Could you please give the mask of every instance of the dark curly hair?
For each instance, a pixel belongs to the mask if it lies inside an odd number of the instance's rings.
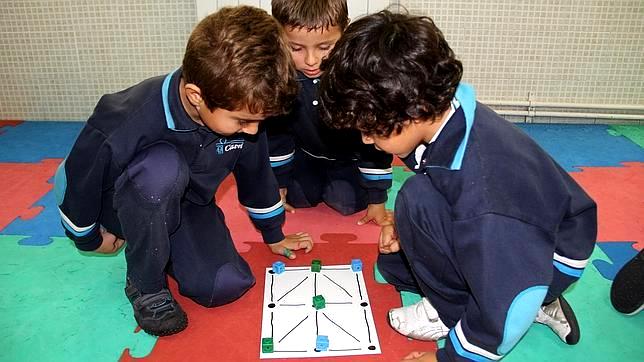
[[[441,32],[429,17],[400,14],[385,10],[361,18],[350,24],[344,34],[322,65],[323,75],[321,82],[322,119],[331,127],[357,129],[366,134],[387,137],[394,132],[399,133],[404,123],[413,119],[433,120],[447,110],[462,76],[462,64],[455,56]]]

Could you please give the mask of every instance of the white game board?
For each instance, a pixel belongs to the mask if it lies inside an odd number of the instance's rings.
[[[284,272],[277,274],[270,268],[266,268],[261,338],[272,338],[274,351],[270,353],[263,353],[260,340],[260,359],[275,358],[318,357],[380,354],[380,347],[362,271],[353,272],[350,265],[322,265],[321,272],[312,272],[310,266],[302,267],[286,267]],[[328,336],[329,344],[328,351],[316,351],[316,339],[318,335]],[[313,305],[313,298],[317,295],[322,295],[325,300],[325,307],[316,311]]]

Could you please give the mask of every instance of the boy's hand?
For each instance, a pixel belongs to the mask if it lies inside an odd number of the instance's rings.
[[[372,221],[381,226],[385,223],[389,215],[385,207],[385,203],[378,204],[368,204],[367,211],[364,217],[359,220],[357,224],[362,225],[366,224]]]
[[[427,362],[435,362],[437,361],[436,357],[435,352],[420,352],[414,351],[409,354],[405,357],[404,357],[402,361],[406,361]]]
[[[280,195],[285,211],[291,213],[295,213],[295,208],[286,202],[287,188],[280,188],[279,191]]]
[[[381,227],[381,231],[379,243],[379,253],[386,254],[398,252],[400,250],[400,246],[398,238],[395,229],[394,225],[386,225]]]
[[[300,232],[295,234],[286,235],[285,239],[277,243],[271,244],[268,245],[274,254],[282,255],[290,259],[295,259],[296,255],[291,251],[296,250],[304,249],[305,253],[309,253],[313,247],[313,241],[311,236],[307,233],[303,232]]]
[[[393,216],[388,212],[388,216],[381,227],[381,230],[379,242],[379,252],[385,254],[397,252],[400,250],[400,245],[394,223]]]
[[[104,254],[112,254],[118,252],[124,244],[126,242],[122,239],[118,238],[113,234],[109,232],[101,227],[102,242],[100,246],[93,252]]]

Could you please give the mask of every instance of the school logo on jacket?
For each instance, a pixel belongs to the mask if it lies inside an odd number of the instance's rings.
[[[236,139],[232,140],[224,139],[226,138],[221,138],[216,141],[216,150],[217,154],[223,154],[228,151],[242,149],[244,142],[244,140]]]

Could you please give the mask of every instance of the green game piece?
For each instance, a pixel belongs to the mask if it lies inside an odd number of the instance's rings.
[[[285,248],[283,252],[283,255],[288,258],[291,256],[292,252],[290,249],[286,248]]]
[[[320,272],[322,266],[321,261],[316,259],[317,260],[312,260],[311,267],[311,271],[314,272]]]
[[[274,351],[273,338],[262,338],[262,352],[265,353],[271,353]]]
[[[317,295],[313,297],[313,305],[316,310],[319,310],[325,308],[325,300],[323,296],[321,295]]]

